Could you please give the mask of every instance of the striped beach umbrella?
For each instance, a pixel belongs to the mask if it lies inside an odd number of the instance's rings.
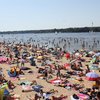
[[[86,79],[92,81],[96,81],[100,79],[100,77],[97,73],[93,72],[90,72],[86,74]]]

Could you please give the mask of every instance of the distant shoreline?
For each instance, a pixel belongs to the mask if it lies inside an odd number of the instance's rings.
[[[67,28],[55,29],[57,28],[53,29],[49,29],[39,30],[27,30],[13,31],[4,31],[0,32],[0,34],[19,34],[22,33],[20,34],[25,33],[23,34],[28,33],[35,33],[33,34],[38,33],[74,33],[78,32],[76,33],[81,32],[92,32],[90,31],[95,32],[100,32],[100,27],[81,27],[77,28]]]

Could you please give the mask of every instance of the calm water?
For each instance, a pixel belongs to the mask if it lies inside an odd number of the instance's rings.
[[[30,33],[24,34],[0,34],[0,41],[6,41],[7,43],[15,41],[17,43],[21,42],[22,43],[29,43],[37,45],[41,47],[41,46],[50,47],[60,47],[64,50],[66,50],[71,51],[75,49],[75,50],[83,48],[83,47],[90,50],[98,50],[96,49],[100,50],[100,32],[96,33],[54,33],[36,34],[32,33],[28,34]]]

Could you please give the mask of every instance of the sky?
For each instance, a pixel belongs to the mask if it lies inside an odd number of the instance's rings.
[[[100,26],[100,0],[0,0],[0,31],[8,31],[25,30],[33,30],[59,28],[80,27],[88,27],[92,25],[92,21],[94,26]]]

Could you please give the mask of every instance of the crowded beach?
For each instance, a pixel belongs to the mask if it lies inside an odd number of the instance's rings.
[[[63,49],[58,46],[61,42],[67,42],[70,47],[70,42],[65,40],[61,40],[55,47],[48,48],[43,46],[43,47],[34,44],[28,43],[13,43],[15,42],[10,43],[10,42],[6,43],[5,41],[1,42],[0,43],[0,100],[100,100],[100,51],[95,49],[97,43],[97,45],[99,45],[99,41],[96,42],[94,41],[95,44],[91,47],[92,50],[88,50],[85,48],[84,41],[82,47],[82,48],[78,50],[74,50],[70,52],[64,49],[67,46],[65,45],[64,44]],[[74,41],[76,44],[78,41],[76,38]],[[53,40],[52,43],[54,42]],[[90,47],[88,44],[87,45]]]

